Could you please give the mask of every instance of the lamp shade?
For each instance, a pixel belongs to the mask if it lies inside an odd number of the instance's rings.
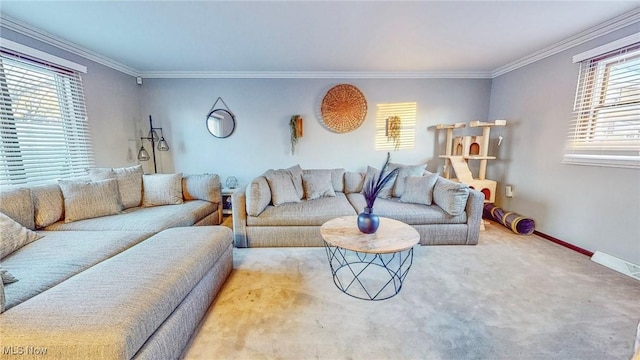
[[[157,148],[160,151],[167,151],[169,150],[169,146],[164,137],[161,137],[158,143]]]
[[[149,139],[155,142],[156,141],[158,141],[159,137],[156,131],[153,128],[149,131],[148,138]]]
[[[145,150],[144,146],[141,146],[140,151],[139,149],[138,155],[137,157],[139,161],[146,161],[150,160],[150,156],[146,149]]]

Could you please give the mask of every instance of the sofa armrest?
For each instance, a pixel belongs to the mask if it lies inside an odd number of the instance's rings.
[[[466,244],[473,245],[478,243],[482,219],[482,214],[485,198],[483,193],[473,189],[469,189],[469,195],[465,209],[467,216],[468,231]]]
[[[240,248],[248,247],[246,232],[247,211],[246,210],[246,185],[237,189],[232,196],[232,217],[234,237],[234,246]]]

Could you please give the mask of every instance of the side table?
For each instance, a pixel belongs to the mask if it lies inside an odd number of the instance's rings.
[[[236,189],[238,188],[233,188],[233,189],[224,187],[226,188],[221,188],[222,204],[223,209],[221,214],[226,215],[231,215],[232,213],[232,196]]]
[[[353,297],[365,300],[383,300],[395,296],[400,290],[412,264],[413,256],[413,246],[419,242],[420,237],[418,232],[411,226],[399,221],[388,218],[381,217],[379,229],[373,234],[365,234],[359,231],[357,224],[357,216],[344,216],[327,221],[321,227],[320,231],[325,243],[325,247],[334,282],[341,291]]]

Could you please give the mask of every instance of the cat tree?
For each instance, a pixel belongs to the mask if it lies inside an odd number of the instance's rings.
[[[436,125],[436,130],[446,130],[446,143],[445,154],[438,157],[445,159],[443,176],[448,179],[451,179],[451,169],[452,167],[458,179],[452,179],[468,185],[472,188],[482,192],[484,194],[486,203],[494,203],[497,184],[497,181],[486,179],[486,169],[488,161],[497,157],[488,155],[490,133],[491,127],[498,126],[506,126],[506,120],[496,120],[493,122],[486,122],[474,121],[469,123],[469,128],[482,128],[482,135],[474,136],[469,136],[453,137],[454,130],[463,128],[467,125],[463,123],[447,124],[440,124]],[[468,160],[480,160],[478,177],[474,179],[468,164]]]

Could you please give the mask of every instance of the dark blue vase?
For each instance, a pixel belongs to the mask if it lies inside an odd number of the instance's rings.
[[[358,215],[357,224],[360,231],[367,234],[372,234],[376,232],[379,226],[380,221],[378,216],[371,211],[374,209],[369,208],[365,208],[363,212]]]

